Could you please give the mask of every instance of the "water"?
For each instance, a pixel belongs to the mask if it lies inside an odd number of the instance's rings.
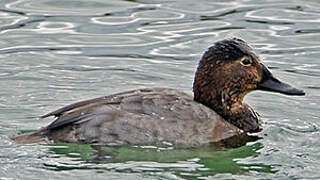
[[[220,178],[225,179],[320,179],[320,144],[319,137],[320,117],[319,113],[320,91],[319,79],[320,73],[320,35],[320,5],[318,1],[266,0],[257,2],[248,0],[236,1],[209,1],[199,0],[169,1],[147,0],[134,1],[72,0],[63,2],[51,0],[34,1],[28,0],[2,0],[0,4],[0,173],[0,179],[190,179]],[[48,145],[44,144],[18,145],[10,141],[9,137],[23,130],[35,130],[49,123],[51,119],[39,120],[39,116],[70,103],[126,90],[147,87],[170,87],[180,89],[191,93],[194,72],[198,61],[203,51],[215,41],[232,36],[243,38],[253,46],[276,76],[285,81],[305,90],[307,95],[303,97],[292,97],[262,92],[255,92],[246,97],[246,101],[264,117],[262,139],[234,149],[214,150],[205,148],[177,149],[170,147],[93,147],[88,145],[62,144]]]

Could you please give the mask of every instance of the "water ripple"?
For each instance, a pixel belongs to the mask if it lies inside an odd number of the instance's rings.
[[[23,0],[17,0],[19,1],[14,1],[5,5],[6,8],[11,10],[24,12],[29,15],[45,15],[50,16],[55,15],[53,16],[66,15],[78,15],[82,16],[85,15],[100,14],[104,14],[107,7],[109,11],[115,11],[126,8],[129,6],[137,6],[134,3],[121,1],[122,2],[115,1],[101,2],[103,1],[94,0],[89,2],[84,0],[72,1],[67,1],[62,4],[54,1],[48,0],[39,1]],[[75,6],[78,8],[74,8],[70,12],[70,8],[74,7]]]

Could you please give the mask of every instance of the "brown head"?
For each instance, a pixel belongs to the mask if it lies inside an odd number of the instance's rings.
[[[247,104],[243,103],[244,96],[251,91],[256,90],[261,90],[277,92],[289,95],[304,95],[303,91],[292,87],[289,85],[280,81],[274,77],[265,65],[263,65],[259,58],[248,44],[240,39],[235,38],[219,41],[217,42],[205,52],[199,63],[195,77],[193,88],[195,101],[197,101],[209,107],[214,110],[228,121],[244,131],[255,132],[260,130],[260,124],[259,119],[256,114]]]

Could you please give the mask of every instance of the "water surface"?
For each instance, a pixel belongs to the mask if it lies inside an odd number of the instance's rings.
[[[223,179],[320,179],[320,154],[319,128],[320,76],[320,35],[320,5],[318,1],[265,0],[261,1],[245,0],[240,1],[170,0],[134,1],[72,0],[63,2],[51,0],[34,1],[30,0],[2,0],[0,4],[0,173],[0,179],[106,179],[184,179],[218,178]],[[167,87],[176,88],[191,93],[194,71],[202,53],[215,41],[234,36],[242,38],[250,43],[276,76],[285,81],[305,90],[307,95],[303,97],[292,97],[262,92],[253,92],[245,98],[247,102],[262,115],[264,123],[263,139],[253,142],[241,147],[214,151],[206,148],[180,149],[169,147],[93,147],[89,145],[65,144],[47,145],[43,144],[19,145],[12,142],[9,137],[23,130],[34,130],[49,123],[51,119],[39,120],[39,116],[73,102],[138,88],[153,87]]]

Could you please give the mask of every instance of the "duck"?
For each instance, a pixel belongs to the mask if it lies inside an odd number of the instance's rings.
[[[74,103],[61,108],[40,117],[42,119],[52,116],[56,118],[48,125],[34,132],[24,133],[11,138],[18,143],[38,143],[42,142],[49,143],[80,143],[110,145],[128,145],[149,144],[168,143],[173,145],[194,146],[220,142],[232,138],[237,138],[244,134],[260,132],[262,128],[262,122],[260,116],[247,104],[243,101],[245,96],[250,92],[258,90],[280,93],[286,95],[293,95],[300,96],[305,95],[304,91],[278,80],[262,62],[251,46],[242,39],[234,37],[217,41],[204,52],[197,67],[193,84],[193,95],[171,88],[147,88],[128,91]]]

